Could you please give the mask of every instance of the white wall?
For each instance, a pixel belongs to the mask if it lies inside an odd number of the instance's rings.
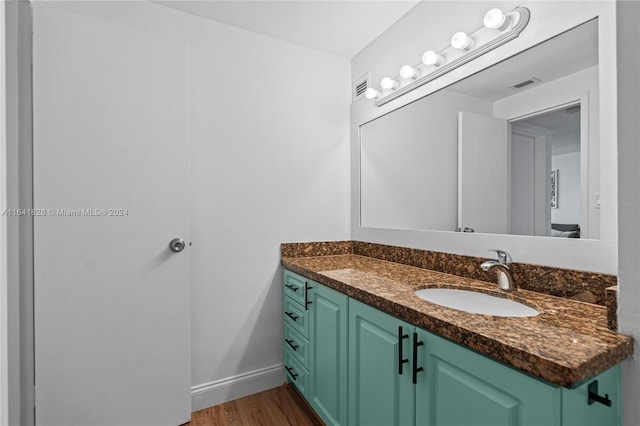
[[[638,165],[640,161],[640,51],[638,44],[640,37],[640,3],[633,1],[620,1],[618,5],[618,60],[617,64],[618,80],[618,108],[620,112],[618,119],[619,142],[618,146],[619,176],[619,280],[618,313],[619,331],[635,337],[635,357],[624,362],[622,372],[624,425],[640,425],[640,365],[637,342],[640,337],[640,190],[640,169]]]
[[[281,331],[282,329],[281,275],[279,246],[280,242],[349,239],[349,125],[350,79],[348,60],[255,33],[196,17],[146,2],[58,2],[54,4],[136,27],[153,35],[188,43],[190,50],[190,142],[191,146],[190,201],[192,236],[192,360],[193,408],[197,409],[283,383]]]
[[[281,377],[282,283],[279,244],[284,241],[303,241],[349,239],[349,191],[348,110],[350,87],[348,61],[312,50],[222,25],[202,23],[201,31],[192,38],[192,161],[191,165],[192,233],[194,237],[193,270],[193,385],[210,384],[214,390],[218,380],[276,365],[276,376]],[[212,405],[204,395],[200,406]],[[232,391],[223,397],[231,399],[237,396]]]
[[[551,170],[559,170],[557,180],[558,208],[551,209],[551,222],[562,224],[580,224],[580,152],[575,152],[566,154],[552,156],[551,165]]]
[[[610,232],[602,233],[599,241],[489,234],[470,234],[430,231],[416,231],[368,228],[360,226],[360,192],[358,136],[359,125],[381,116],[491,65],[589,20],[599,17],[599,57],[601,65],[615,63],[615,1],[574,2],[570,1],[528,1],[519,3],[531,10],[531,20],[519,37],[441,77],[378,108],[372,102],[358,101],[351,107],[352,199],[352,239],[478,256],[488,256],[487,248],[500,247],[510,252],[516,261],[609,273],[617,273],[617,164],[615,156],[617,107],[616,100],[616,77],[614,67],[604,66],[600,68],[598,77],[600,93],[599,111],[600,121],[599,135],[602,142],[600,147],[602,207],[600,211],[601,224],[606,224]],[[482,16],[489,8],[498,7],[508,11],[516,6],[516,2],[471,1],[451,2],[427,2],[419,4],[354,58],[352,62],[352,76],[357,77],[369,71],[376,86],[383,75],[397,75],[399,66],[405,63],[416,63],[426,48],[440,49],[448,45],[451,35],[460,30],[473,31],[482,26]]]
[[[446,89],[411,104],[391,114],[379,118],[361,127],[361,206],[363,226],[379,228],[455,230],[458,221],[457,190],[458,175],[456,166],[458,159],[458,111],[465,111],[491,115],[493,105],[488,101]]]

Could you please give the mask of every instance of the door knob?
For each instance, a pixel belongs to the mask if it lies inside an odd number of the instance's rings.
[[[175,238],[170,241],[169,246],[170,250],[177,253],[177,252],[181,252],[185,247],[185,241],[181,238]]]

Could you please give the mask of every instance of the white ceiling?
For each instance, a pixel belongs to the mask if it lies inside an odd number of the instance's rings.
[[[230,1],[208,0],[151,0],[156,3],[192,14],[280,39],[331,53],[342,57],[351,58],[359,52],[417,4],[419,0],[389,0],[381,1],[359,0],[352,1],[332,0],[327,1],[303,0],[273,1],[269,0],[247,1],[242,0]]]

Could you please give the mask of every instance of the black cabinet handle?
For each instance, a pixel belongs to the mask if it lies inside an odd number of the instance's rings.
[[[312,304],[312,302],[308,300],[309,295],[308,294],[309,290],[310,290],[313,288],[307,285],[309,284],[306,281],[305,283],[305,290],[306,288],[305,295],[305,310],[308,310],[308,305],[311,304]]]
[[[595,380],[588,385],[588,405],[592,405],[595,402],[597,402],[610,407],[612,406],[612,402],[607,393],[604,397],[598,394],[598,380]]]
[[[284,286],[290,289],[295,292],[297,292],[299,289],[300,288],[296,286],[291,284],[287,284]]]
[[[293,313],[291,312],[286,312],[285,310],[285,314],[289,317],[294,321],[297,321],[299,317]]]
[[[285,339],[285,342],[295,351],[297,351],[297,349],[299,346],[300,345],[295,345],[293,344],[294,340]]]
[[[403,330],[402,326],[398,326],[398,347],[399,345],[398,354],[399,360],[398,371],[399,375],[403,375],[403,364],[409,362],[409,360],[403,358],[403,341],[404,339],[409,337],[408,334],[403,334]]]
[[[424,345],[424,342],[418,342],[418,336],[416,332],[414,332],[413,335],[413,376],[412,378],[413,384],[417,384],[417,373],[423,371],[423,367],[417,367],[418,357],[418,347]]]
[[[290,374],[293,379],[294,380],[298,380],[296,379],[298,375],[298,374],[293,373],[293,369],[289,367],[285,366],[285,368],[289,374]]]

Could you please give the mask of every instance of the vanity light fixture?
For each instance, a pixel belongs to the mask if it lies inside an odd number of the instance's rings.
[[[503,13],[500,9],[496,8],[492,8],[486,13],[484,17],[484,26],[488,28],[495,29],[502,31],[509,27],[510,21],[509,17]]]
[[[365,90],[365,95],[364,93],[365,98],[373,100],[376,100],[380,98],[381,97],[381,93],[380,91],[370,87]]]
[[[370,88],[365,92],[365,97],[374,101],[376,106],[381,106],[453,70],[518,37],[527,25],[530,18],[530,12],[528,8],[519,6],[505,14],[500,8],[492,8],[484,14],[484,25],[472,32],[458,32],[453,35],[450,45],[439,51],[428,50],[423,53],[420,63],[414,66],[404,65],[400,70],[400,74],[393,78],[387,76],[383,78],[380,84],[380,89]]]
[[[472,49],[475,43],[473,38],[469,36],[464,32],[458,32],[453,35],[451,42],[451,46],[456,49],[464,50],[468,50]]]
[[[441,66],[444,62],[444,57],[441,55],[432,50],[428,50],[423,53],[422,58],[422,63],[425,65]]]
[[[405,79],[413,79],[413,80],[417,79],[420,75],[420,71],[417,69],[409,65],[405,65],[401,67],[400,72],[400,76]]]
[[[390,90],[394,90],[399,86],[399,82],[396,80],[389,77],[384,77],[381,81],[381,86],[383,89]]]

